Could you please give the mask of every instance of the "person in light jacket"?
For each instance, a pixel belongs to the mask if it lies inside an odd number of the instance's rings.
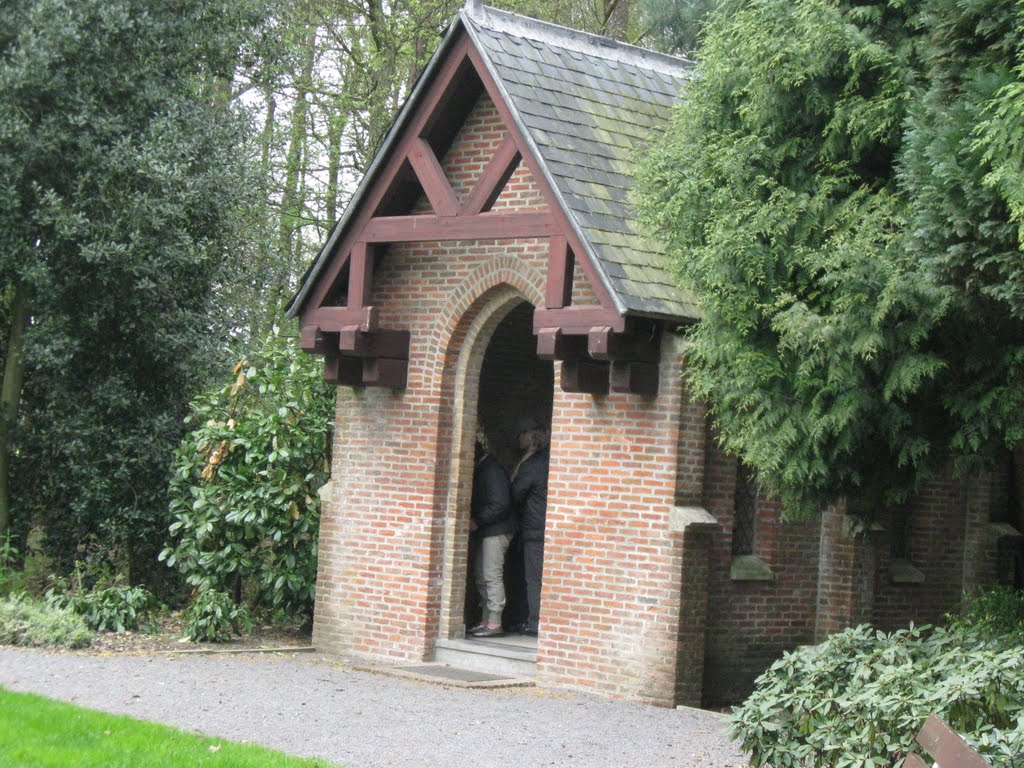
[[[470,530],[476,547],[475,578],[482,614],[481,623],[467,631],[469,635],[482,638],[503,636],[502,615],[506,602],[504,582],[504,569],[505,557],[515,530],[515,521],[510,499],[510,483],[505,467],[488,451],[488,440],[483,428],[478,424],[476,434],[477,463],[474,473],[471,504]]]

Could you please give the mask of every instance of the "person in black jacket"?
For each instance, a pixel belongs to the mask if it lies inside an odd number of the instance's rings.
[[[504,582],[504,565],[506,553],[514,533],[515,521],[511,507],[509,477],[504,467],[488,450],[487,437],[482,427],[478,425],[476,433],[477,454],[478,458],[473,480],[470,528],[476,544],[475,577],[482,613],[481,623],[468,630],[468,634],[477,637],[503,637],[502,616],[506,601]]]
[[[518,521],[523,549],[524,572],[527,590],[528,618],[522,633],[536,637],[538,629],[542,577],[547,488],[549,466],[548,435],[538,421],[532,418],[524,418],[517,424],[517,440],[523,455],[513,475],[511,488],[512,504]]]

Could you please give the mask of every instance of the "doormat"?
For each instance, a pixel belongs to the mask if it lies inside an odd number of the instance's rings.
[[[534,683],[533,679],[501,675],[439,664],[417,664],[398,666],[370,665],[357,665],[352,669],[379,674],[462,688],[491,688],[532,687]]]

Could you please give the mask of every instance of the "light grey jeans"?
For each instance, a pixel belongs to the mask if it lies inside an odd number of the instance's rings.
[[[514,534],[504,533],[480,539],[475,571],[475,579],[482,609],[482,623],[494,625],[501,623],[502,614],[506,603],[506,596],[503,577],[505,555]]]

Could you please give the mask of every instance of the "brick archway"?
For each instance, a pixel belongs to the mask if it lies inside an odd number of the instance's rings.
[[[470,305],[453,331],[451,344],[445,357],[442,391],[449,395],[452,406],[443,417],[449,422],[441,427],[451,438],[447,441],[439,441],[438,467],[447,465],[447,489],[437,495],[444,507],[439,516],[443,521],[443,550],[438,637],[446,639],[462,636],[467,569],[466,543],[469,531],[469,510],[472,487],[475,424],[478,407],[479,380],[486,350],[497,328],[513,309],[529,300],[516,288],[506,282],[492,287]]]

